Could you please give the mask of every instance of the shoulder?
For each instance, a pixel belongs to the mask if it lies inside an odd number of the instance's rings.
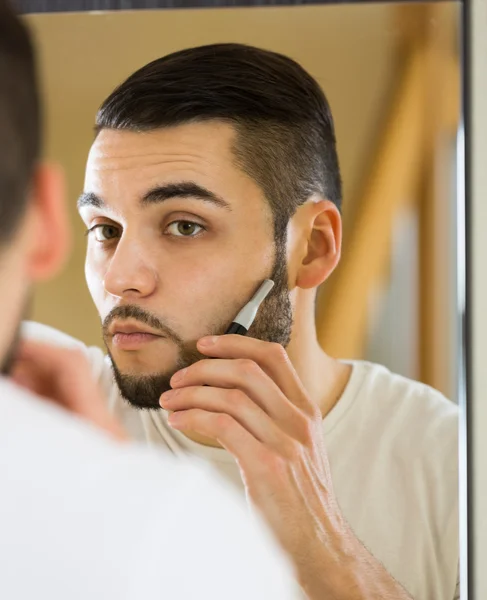
[[[358,467],[378,484],[378,494],[397,509],[390,509],[391,514],[398,515],[394,510],[409,510],[416,520],[420,514],[425,522],[434,523],[444,539],[456,540],[458,509],[458,406],[438,391],[424,384],[393,373],[383,366],[365,362],[355,362],[351,383],[348,409],[342,419],[335,441],[335,453],[343,449],[350,438],[354,440],[354,454]]]
[[[279,548],[273,535],[257,513],[245,505],[241,496],[210,469],[201,472],[195,470],[186,499],[180,490],[174,497],[174,504],[171,511],[159,510],[147,531],[147,542],[144,546],[154,561],[148,571],[154,574],[154,586],[158,585],[161,564],[171,565],[165,576],[166,590],[181,590],[181,583],[187,579],[188,565],[191,565],[191,581],[186,583],[188,590],[176,597],[187,598],[196,596],[196,590],[211,590],[213,598],[249,599],[260,600],[271,598],[289,599],[299,597],[288,560]],[[161,540],[171,540],[165,551],[166,559],[160,557]],[[145,553],[144,570],[148,567]],[[188,545],[188,533],[191,541]]]
[[[358,361],[354,363],[354,371],[351,382],[354,387],[358,402],[368,410],[374,406],[386,417],[406,420],[413,419],[417,420],[420,415],[426,420],[426,425],[434,422],[455,423],[458,418],[458,406],[437,390],[425,384],[391,372],[386,367],[371,363]]]
[[[13,552],[7,557],[13,569],[31,555],[34,564],[32,577],[41,576],[46,563],[38,558],[42,551],[35,540],[50,540],[50,558],[63,562],[63,576],[52,585],[64,587],[65,597],[72,597],[82,555],[94,580],[107,587],[107,597],[156,597],[160,584],[160,566],[170,565],[165,582],[176,598],[194,597],[199,586],[216,591],[215,598],[227,598],[235,581],[251,571],[254,575],[235,597],[270,598],[276,585],[284,595],[284,582],[288,572],[274,542],[264,529],[255,527],[241,499],[205,465],[133,444],[116,443],[87,424],[5,379],[0,377],[0,406],[3,410],[0,425],[0,454],[11,458],[0,463],[0,480],[10,481],[1,500],[0,526],[8,542],[22,550],[23,561]],[[137,586],[137,593],[124,595],[123,582]],[[198,575],[185,582],[188,562]],[[130,576],[120,575],[120,565],[127,564]],[[71,544],[72,552],[65,554],[66,540]],[[70,508],[60,511],[58,506]]]
[[[452,469],[456,470],[458,449],[458,406],[432,387],[391,372],[383,366],[365,362],[355,362],[353,375],[350,382],[351,388],[347,393],[353,393],[353,404],[349,412],[349,419],[360,421],[365,436],[375,436],[384,443],[390,443],[391,449],[413,461],[418,458],[425,465],[429,464],[433,467],[445,467],[448,462]]]
[[[362,419],[363,445],[375,448],[375,458],[385,471],[390,472],[392,478],[403,478],[416,495],[419,489],[428,490],[427,494],[434,500],[437,521],[449,528],[455,527],[458,497],[458,406],[438,391],[424,384],[393,373],[384,367],[368,363],[359,363],[359,368],[363,373],[362,384],[355,403],[357,418]]]
[[[134,443],[118,443],[93,425],[53,403],[22,388],[7,378],[0,377],[0,406],[2,413],[0,424],[0,455],[7,451],[14,458],[17,484],[24,476],[33,488],[38,486],[41,493],[43,489],[55,489],[60,496],[77,496],[75,489],[88,489],[90,483],[104,491],[105,496],[99,496],[96,502],[103,502],[113,490],[124,488],[129,497],[154,498],[155,491],[160,499],[169,501],[175,493],[189,494],[202,486],[204,499],[209,491],[203,481],[212,480],[205,465],[182,459],[176,461],[171,454]],[[0,462],[0,470],[11,467],[5,463]]]

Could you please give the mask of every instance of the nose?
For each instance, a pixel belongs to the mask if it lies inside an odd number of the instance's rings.
[[[104,288],[108,294],[121,298],[138,297],[145,297],[151,295],[156,288],[158,279],[155,267],[151,260],[151,253],[149,248],[128,238],[121,238],[117,244],[117,248],[112,257],[104,278]]]

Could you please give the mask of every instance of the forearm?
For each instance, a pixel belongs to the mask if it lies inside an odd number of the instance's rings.
[[[412,600],[412,598],[396,580],[390,575],[382,564],[372,556],[351,531],[345,538],[341,537],[321,548],[311,559],[306,569],[301,571],[300,582],[309,600],[377,600]]]

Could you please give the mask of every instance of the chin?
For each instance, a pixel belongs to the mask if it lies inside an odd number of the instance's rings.
[[[142,377],[157,376],[160,374],[161,362],[158,363],[153,360],[144,360],[140,357],[135,358],[123,356],[118,356],[116,353],[111,356],[112,360],[121,374],[125,376],[137,376]]]
[[[122,372],[112,360],[112,368],[115,380],[122,397],[135,408],[141,409],[160,410],[161,408],[159,403],[160,397],[163,393],[172,389],[169,382],[174,372],[164,373],[146,373]]]

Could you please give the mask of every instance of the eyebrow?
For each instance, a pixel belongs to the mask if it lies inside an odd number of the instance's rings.
[[[192,182],[183,182],[158,186],[150,190],[141,198],[140,202],[141,206],[145,206],[160,203],[173,198],[192,198],[207,202],[228,210],[232,210],[230,204],[213,192],[204,187]],[[80,195],[77,204],[78,210],[84,207],[89,206],[97,208],[102,208],[106,205],[102,198],[91,192],[85,192]]]

